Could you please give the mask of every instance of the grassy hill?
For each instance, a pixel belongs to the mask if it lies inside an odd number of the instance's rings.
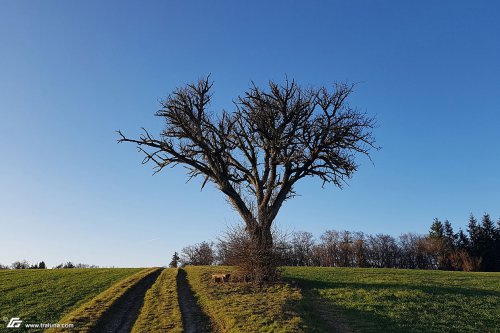
[[[0,319],[6,318],[19,317],[24,320],[34,322],[55,323],[66,313],[105,290],[118,281],[141,270],[136,268],[120,268],[118,269],[89,269],[29,270],[0,270]]]
[[[234,267],[187,267],[183,272],[168,268],[161,272],[157,269],[81,269],[0,271],[0,314],[2,318],[18,317],[31,322],[73,322],[79,332],[91,332],[97,323],[113,324],[117,313],[121,311],[122,320],[128,321],[133,332],[181,332],[186,330],[186,313],[178,306],[186,302],[186,296],[178,290],[180,285],[192,291],[195,305],[210,321],[212,329],[218,332],[464,332],[500,332],[500,273],[475,273],[415,270],[300,267],[282,267],[283,282],[259,287],[252,284],[235,282],[217,283],[210,278],[213,273],[234,273]],[[127,315],[134,304],[138,309],[135,315]],[[140,294],[137,288],[141,285],[146,287]],[[152,277],[146,286],[142,282]],[[0,331],[9,330],[0,326]]]

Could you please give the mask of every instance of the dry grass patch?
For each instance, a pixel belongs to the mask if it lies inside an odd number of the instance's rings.
[[[306,329],[300,317],[293,309],[293,305],[302,298],[300,290],[287,284],[273,284],[261,287],[248,283],[237,283],[233,282],[221,283],[212,282],[211,275],[215,273],[232,273],[235,269],[231,267],[219,267],[199,266],[197,267],[186,267],[188,281],[191,287],[204,311],[208,314],[218,330],[222,332],[302,332]]]

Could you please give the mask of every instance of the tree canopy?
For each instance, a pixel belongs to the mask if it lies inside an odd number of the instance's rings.
[[[161,103],[161,108],[155,115],[164,119],[165,127],[158,137],[154,136],[145,129],[138,139],[128,138],[119,130],[120,142],[131,142],[136,144],[145,156],[143,163],[153,162],[157,173],[168,166],[180,164],[188,168],[189,178],[200,176],[204,179],[202,189],[209,182],[213,183],[226,195],[228,200],[241,216],[259,248],[272,247],[271,225],[285,201],[295,195],[295,184],[305,177],[318,177],[324,184],[329,183],[341,188],[357,169],[355,158],[357,154],[368,155],[375,143],[372,133],[375,121],[347,103],[347,99],[353,90],[353,84],[337,83],[331,88],[303,88],[294,81],[285,80],[282,85],[270,80],[268,90],[259,88],[253,83],[247,91],[233,102],[235,110],[215,112],[211,108],[213,82],[207,77],[175,90]]]

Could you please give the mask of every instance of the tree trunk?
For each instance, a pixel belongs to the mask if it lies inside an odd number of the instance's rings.
[[[253,280],[257,283],[273,280],[276,276],[276,262],[273,249],[273,240],[270,226],[263,226],[259,224],[252,230],[250,230],[250,237],[252,244],[252,274],[251,272]]]

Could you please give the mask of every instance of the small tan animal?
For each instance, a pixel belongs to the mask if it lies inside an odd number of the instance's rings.
[[[211,277],[213,282],[228,282],[231,274],[213,274]]]

